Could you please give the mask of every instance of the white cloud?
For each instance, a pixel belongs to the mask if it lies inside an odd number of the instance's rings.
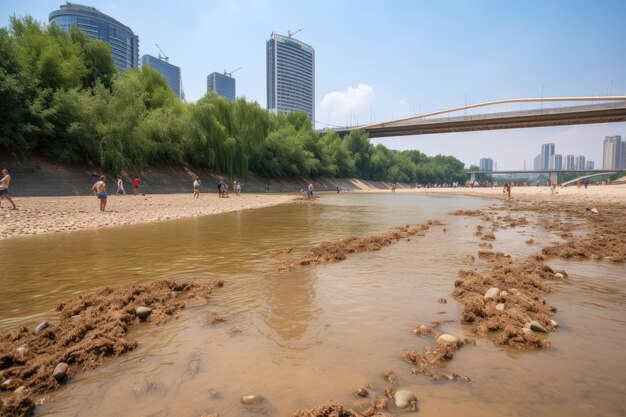
[[[373,89],[368,85],[361,83],[356,88],[350,87],[344,91],[334,91],[325,95],[320,105],[320,110],[317,119],[322,122],[335,125],[350,125],[367,123],[371,117],[369,116],[374,95]]]

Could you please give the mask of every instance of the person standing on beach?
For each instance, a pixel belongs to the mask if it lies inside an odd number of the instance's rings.
[[[196,178],[193,183],[193,197],[195,198],[199,198],[200,190],[200,182],[199,178]]]
[[[139,177],[135,177],[133,181],[133,190],[135,195],[138,195],[139,193],[139,188],[141,184],[141,181]]]
[[[238,198],[239,196],[240,198],[241,189],[241,185],[239,181],[237,179],[235,182],[235,192]]]
[[[118,176],[117,179],[117,189],[116,194],[119,195],[125,195],[125,191],[124,189],[123,182],[122,178]]]
[[[3,168],[0,183],[0,202],[4,199],[8,200],[12,205],[12,209],[15,210],[17,209],[16,205],[13,201],[9,195],[9,186],[11,181],[10,170],[7,168]]]
[[[105,176],[100,176],[99,180],[93,185],[92,190],[100,201],[100,210],[104,213],[107,201],[106,187],[105,180]]]

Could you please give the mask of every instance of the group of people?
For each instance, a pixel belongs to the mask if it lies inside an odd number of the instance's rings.
[[[217,186],[218,188],[218,193],[220,198],[228,198],[229,196],[228,189],[228,185],[223,181],[225,180],[221,179]],[[237,180],[233,180],[233,192],[234,190],[236,196],[240,198],[241,192],[241,183]]]

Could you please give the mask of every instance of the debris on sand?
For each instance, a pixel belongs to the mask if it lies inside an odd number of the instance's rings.
[[[493,241],[497,239],[492,231],[489,231],[489,232],[482,234],[481,239],[482,240],[489,241]]]
[[[382,412],[374,407],[371,407],[363,413],[345,407],[337,402],[334,402],[326,404],[310,409],[297,410],[291,417],[362,417],[387,416],[388,414]]]
[[[0,335],[0,376],[4,379],[10,379],[14,385],[27,387],[32,394],[47,391],[57,387],[73,374],[99,366],[106,357],[117,356],[135,348],[137,343],[126,338],[129,326],[143,322],[154,324],[164,323],[176,317],[177,313],[190,302],[206,301],[213,289],[223,285],[222,281],[162,280],[150,283],[126,285],[76,297],[58,307],[59,320],[38,333],[32,333],[25,327]],[[150,306],[152,313],[144,321],[136,315],[137,306]],[[3,411],[0,415],[21,415]],[[15,406],[8,403],[5,408]]]
[[[279,272],[289,271],[304,266],[314,265],[331,262],[337,262],[345,260],[348,254],[375,251],[396,242],[401,239],[411,236],[423,236],[429,230],[431,226],[440,226],[444,224],[437,220],[430,220],[417,226],[407,225],[395,228],[383,235],[360,238],[353,237],[337,241],[325,242],[309,251],[301,260],[290,265],[279,268]]]
[[[484,214],[482,212],[481,210],[467,210],[459,209],[449,214],[456,216],[467,216],[478,217]]]
[[[30,417],[32,414],[35,407],[35,404],[28,395],[15,395],[7,399],[6,402],[0,399],[0,416],[23,417]]]
[[[549,292],[550,288],[544,281],[554,277],[553,269],[532,257],[520,262],[515,262],[507,258],[496,260],[491,270],[483,273],[472,270],[460,270],[452,295],[463,304],[464,308],[461,318],[461,323],[470,325],[471,330],[478,335],[489,338],[499,345],[506,345],[522,348],[528,347],[541,348],[550,348],[550,342],[534,333],[524,331],[525,324],[534,320],[549,330],[556,328],[551,323],[551,314],[557,310],[547,304],[541,297],[544,292]],[[496,296],[484,297],[490,288],[503,289]]]

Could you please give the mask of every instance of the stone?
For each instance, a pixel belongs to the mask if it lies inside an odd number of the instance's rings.
[[[52,375],[57,381],[61,381],[66,377],[69,366],[67,363],[61,362],[55,368]]]
[[[0,385],[0,390],[5,390],[9,389],[10,386],[13,381],[10,378],[6,380],[1,384]]]
[[[24,356],[26,354],[27,350],[28,349],[24,346],[19,346],[21,347],[16,348],[16,353],[20,355],[20,356]]]
[[[530,328],[525,327],[521,330],[526,334],[528,334],[532,332]]]
[[[530,329],[535,332],[537,332],[548,333],[547,329],[540,323],[538,321],[534,320],[530,322]]]
[[[47,321],[43,321],[36,327],[34,332],[37,333],[39,333],[49,327],[49,323]]]
[[[499,295],[502,296],[507,296],[510,294],[506,291],[501,291]]]
[[[412,392],[403,390],[395,391],[394,398],[396,407],[403,409],[411,406],[415,411],[417,404],[417,398]]]
[[[552,326],[557,327],[559,327],[558,323],[554,320],[550,320],[552,321],[550,322]]]
[[[498,288],[494,287],[492,287],[485,293],[484,298],[486,300],[492,298],[493,298],[499,295],[500,291]]]
[[[148,307],[141,306],[136,308],[136,315],[142,320],[143,320],[147,319],[150,315],[152,311],[152,309]]]
[[[459,341],[459,339],[453,335],[449,334],[441,334],[437,339],[437,343],[458,343]]]
[[[369,395],[369,391],[368,393],[367,389],[361,388],[354,392],[355,396],[363,398],[367,398]]]
[[[264,402],[265,400],[264,396],[258,395],[245,395],[240,398],[240,402],[242,405],[249,406],[253,406],[258,405]]]
[[[17,395],[28,395],[29,393],[29,391],[27,387],[23,385],[13,391],[14,394]]]
[[[505,305],[504,303],[500,303],[498,304],[497,304],[495,308],[496,308],[497,311],[503,311],[505,309]]]
[[[564,277],[564,275],[562,273],[558,272],[554,274],[554,277],[558,279],[563,279]]]
[[[592,213],[596,214],[598,213],[598,209],[596,208],[592,208],[591,211]]]

